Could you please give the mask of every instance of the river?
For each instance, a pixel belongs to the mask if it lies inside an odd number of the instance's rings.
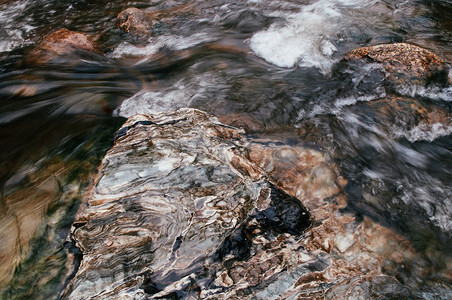
[[[65,286],[65,275],[73,263],[67,259],[67,251],[74,251],[66,239],[83,195],[104,154],[112,144],[116,131],[133,114],[164,112],[186,107],[198,108],[244,128],[250,138],[268,138],[292,145],[306,145],[320,150],[340,167],[342,175],[348,182],[344,189],[348,199],[346,210],[360,217],[367,217],[399,233],[436,266],[446,264],[452,252],[452,130],[450,115],[452,108],[452,88],[449,84],[388,83],[375,65],[353,69],[340,63],[346,53],[359,47],[387,43],[407,42],[428,49],[447,62],[452,62],[452,2],[447,0],[318,0],[168,1],[0,0],[0,259],[0,289],[3,299],[35,299],[56,298]],[[102,53],[61,58],[48,64],[33,64],[27,57],[39,40],[62,27],[84,33],[97,43]],[[149,13],[153,19],[150,35],[140,39],[115,27],[117,14],[129,7],[137,7]],[[414,106],[437,115],[430,124],[420,123],[409,115]],[[388,108],[374,101],[388,97],[405,97],[411,101]]]

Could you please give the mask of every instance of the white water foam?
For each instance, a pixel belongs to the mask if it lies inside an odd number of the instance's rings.
[[[109,57],[114,58],[120,58],[126,56],[143,57],[144,60],[154,54],[158,52],[158,50],[164,47],[173,50],[180,50],[189,48],[199,44],[213,41],[217,38],[210,33],[198,33],[187,37],[177,36],[168,36],[168,35],[153,37],[149,39],[149,43],[146,45],[133,45],[129,43],[125,42],[120,44],[113,52],[109,54]]]
[[[383,87],[379,87],[375,90],[375,94],[371,94],[358,96],[351,96],[342,98],[338,98],[335,102],[334,107],[337,109],[332,109],[332,113],[337,114],[339,113],[341,108],[348,106],[351,106],[356,104],[359,102],[369,102],[375,100],[380,99],[386,96],[386,93]]]
[[[354,20],[352,19],[357,16],[353,12],[359,12],[359,20],[355,20],[357,24],[366,20],[365,15],[366,13],[365,8],[380,1],[362,0],[321,0],[312,4],[302,7],[301,11],[296,14],[288,15],[284,24],[278,23],[272,25],[266,30],[256,33],[249,41],[252,49],[257,55],[263,58],[267,61],[280,67],[287,68],[298,66],[319,68],[321,72],[328,74],[332,66],[335,62],[333,55],[337,50],[334,43],[346,28],[352,27]]]
[[[191,107],[195,101],[210,98],[211,93],[216,93],[218,96],[217,101],[220,101],[221,95],[221,90],[227,87],[222,85],[215,74],[208,72],[191,79],[184,78],[170,87],[157,91],[147,90],[143,90],[123,101],[121,105],[112,113],[117,116],[128,117],[138,114],[149,114],[172,111],[186,107]]]
[[[397,92],[403,95],[413,97],[425,97],[434,100],[440,100],[450,102],[452,102],[452,86],[444,87],[432,86],[428,87],[416,85],[405,85],[397,87]]]
[[[452,191],[437,180],[433,178],[426,178],[426,185],[420,186],[404,183],[406,187],[404,190],[404,194],[401,199],[408,205],[412,205],[415,204],[420,206],[425,212],[432,222],[446,232],[449,232],[452,228],[452,200],[451,195]]]
[[[392,131],[393,137],[398,138],[404,137],[411,142],[422,141],[427,141],[431,142],[443,136],[452,135],[452,125],[447,125],[439,123],[433,124],[421,124],[408,130],[393,126]]]
[[[171,111],[190,106],[192,95],[184,91],[183,87],[178,89],[168,91],[158,92],[143,90],[139,92],[130,98],[126,99],[114,112],[114,115],[125,117],[130,117],[137,114],[152,114],[154,113]]]
[[[14,18],[19,12],[24,10],[29,3],[29,1],[17,1],[19,2],[14,2],[8,6],[0,6],[0,52],[7,52],[19,47],[24,46],[31,43],[25,39],[25,34],[36,28],[28,24],[32,21],[30,18],[26,18],[18,22]]]

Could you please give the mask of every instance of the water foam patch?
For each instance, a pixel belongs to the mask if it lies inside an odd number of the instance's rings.
[[[115,116],[130,117],[137,114],[150,114],[173,111],[185,107],[192,107],[197,101],[201,102],[206,99],[210,99],[212,94],[218,95],[217,102],[221,97],[221,90],[226,89],[227,85],[222,85],[215,74],[208,72],[195,78],[185,78],[180,80],[171,86],[158,91],[146,90],[142,90],[130,98],[126,99],[122,103],[113,113]]]
[[[144,57],[145,58],[150,56],[158,52],[158,50],[164,47],[168,48],[172,50],[180,50],[189,48],[197,45],[202,43],[206,43],[215,40],[215,36],[212,36],[212,34],[204,33],[198,33],[191,36],[186,37],[178,36],[161,36],[153,37],[149,39],[149,43],[145,45],[133,45],[127,42],[121,43],[113,52],[109,54],[109,57],[114,58],[120,58],[124,56]]]
[[[401,198],[407,205],[418,205],[423,209],[430,220],[434,224],[446,232],[450,232],[452,228],[452,203],[450,195],[452,191],[437,180],[433,178],[427,178],[427,185],[417,185],[406,183],[407,187],[404,194]]]
[[[431,142],[441,137],[451,135],[452,133],[452,125],[447,125],[439,123],[433,124],[421,124],[408,130],[393,126],[392,131],[394,138],[399,138],[403,137],[410,141],[410,142],[425,141]]]
[[[142,90],[130,98],[126,99],[114,112],[114,115],[125,117],[130,117],[137,114],[144,114],[148,113],[151,114],[161,112],[166,112],[178,109],[184,107],[189,107],[191,103],[192,94],[187,91],[184,91],[184,85],[180,84],[176,89],[155,92],[147,90]]]
[[[25,35],[37,27],[30,25],[32,18],[26,18],[18,20],[15,20],[14,17],[24,10],[29,3],[29,1],[21,1],[19,2],[15,2],[9,6],[0,6],[0,52],[7,52],[19,47],[24,46],[32,42],[26,40]]]
[[[433,86],[428,87],[416,85],[405,85],[397,87],[397,90],[400,94],[412,97],[425,97],[434,100],[439,100],[443,101],[452,102],[452,86],[445,87]]]
[[[297,66],[308,67],[317,67],[324,73],[329,73],[334,62],[333,55],[337,50],[334,43],[341,31],[350,26],[349,22],[354,22],[347,15],[352,10],[360,9],[379,1],[359,0],[341,1],[321,0],[309,5],[303,7],[299,13],[288,16],[284,24],[276,23],[270,26],[267,30],[261,31],[252,36],[249,42],[252,50],[259,56],[271,63],[284,68],[289,68]]]

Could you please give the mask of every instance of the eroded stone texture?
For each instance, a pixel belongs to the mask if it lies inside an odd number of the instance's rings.
[[[187,289],[192,280],[207,290],[218,262],[227,257],[246,257],[250,255],[246,242],[251,230],[247,223],[252,221],[270,225],[279,232],[300,235],[310,224],[310,217],[300,202],[272,185],[244,156],[245,151],[243,138],[234,129],[211,121],[209,116],[196,110],[185,110],[174,114],[150,116],[140,115],[130,118],[119,132],[115,145],[107,154],[102,163],[101,170],[88,198],[87,207],[80,213],[74,226],[73,235],[83,253],[83,260],[76,276],[67,290],[67,298],[74,299],[94,296],[104,299],[110,297],[120,299],[119,291],[132,295],[139,293],[152,295],[167,289],[171,292],[179,285],[179,289]]]
[[[82,33],[72,31],[65,28],[56,31],[47,36],[39,42],[35,48],[31,51],[27,57],[27,63],[38,64],[46,63],[63,55],[69,55],[78,50],[82,50],[98,54],[102,54],[98,47],[89,37]]]
[[[347,299],[413,296],[407,286],[417,285],[425,281],[431,271],[406,240],[390,230],[368,219],[362,220],[338,210],[347,204],[341,190],[345,182],[338,174],[337,168],[326,160],[320,152],[302,147],[290,147],[261,141],[249,142],[233,128],[219,123],[209,115],[195,109],[183,109],[177,112],[153,115],[138,115],[130,118],[118,132],[115,144],[106,155],[72,229],[72,239],[83,254],[81,265],[63,294],[63,299],[166,299],[178,297],[185,299],[325,299]]]
[[[330,203],[322,203],[322,200],[337,195],[342,191],[342,186],[346,183],[344,178],[340,177],[337,170],[328,164],[322,153],[308,148],[284,146],[278,146],[274,145],[270,147],[258,144],[252,144],[249,153],[250,160],[258,166],[280,187],[291,195],[298,198],[311,212],[316,220],[319,221],[326,219],[326,212],[323,206],[328,206],[327,211],[329,211]],[[345,203],[343,198],[339,197],[343,208]]]
[[[446,68],[445,62],[435,54],[428,50],[411,44],[403,43],[397,43],[393,44],[384,44],[356,49],[348,53],[344,56],[343,61],[363,61],[367,63],[374,63],[381,64],[386,72],[389,79],[398,82],[406,82],[411,83],[415,82],[424,83],[428,81],[437,79],[438,74]],[[441,78],[447,81],[447,75],[445,72]]]

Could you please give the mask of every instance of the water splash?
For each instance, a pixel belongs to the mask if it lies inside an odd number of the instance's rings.
[[[310,67],[315,67],[320,69],[322,73],[328,74],[336,60],[333,55],[337,50],[335,44],[341,39],[340,36],[350,34],[349,29],[358,26],[362,26],[368,16],[357,17],[355,13],[358,9],[360,14],[366,14],[367,8],[380,2],[378,1],[363,0],[347,1],[334,1],[320,0],[312,4],[302,7],[299,13],[287,16],[285,22],[278,22],[272,25],[266,30],[257,33],[253,35],[249,42],[253,51],[267,61],[283,68],[290,68],[295,66]]]
[[[165,48],[172,50],[180,50],[189,48],[204,43],[210,42],[216,40],[214,35],[206,33],[197,33],[189,36],[185,36],[163,35],[150,38],[147,44],[139,45],[133,45],[128,42],[124,42],[117,46],[112,53],[108,56],[112,58],[131,57],[129,56],[137,57],[141,59],[138,63],[148,60],[152,55],[157,53],[160,49]]]
[[[7,52],[12,50],[26,45],[32,43],[26,39],[26,35],[32,31],[37,27],[30,25],[32,21],[31,17],[26,17],[17,22],[16,18],[19,12],[25,9],[32,2],[28,0],[22,1],[16,1],[12,4],[6,5],[0,5],[0,33],[1,37],[0,44],[0,52]]]

